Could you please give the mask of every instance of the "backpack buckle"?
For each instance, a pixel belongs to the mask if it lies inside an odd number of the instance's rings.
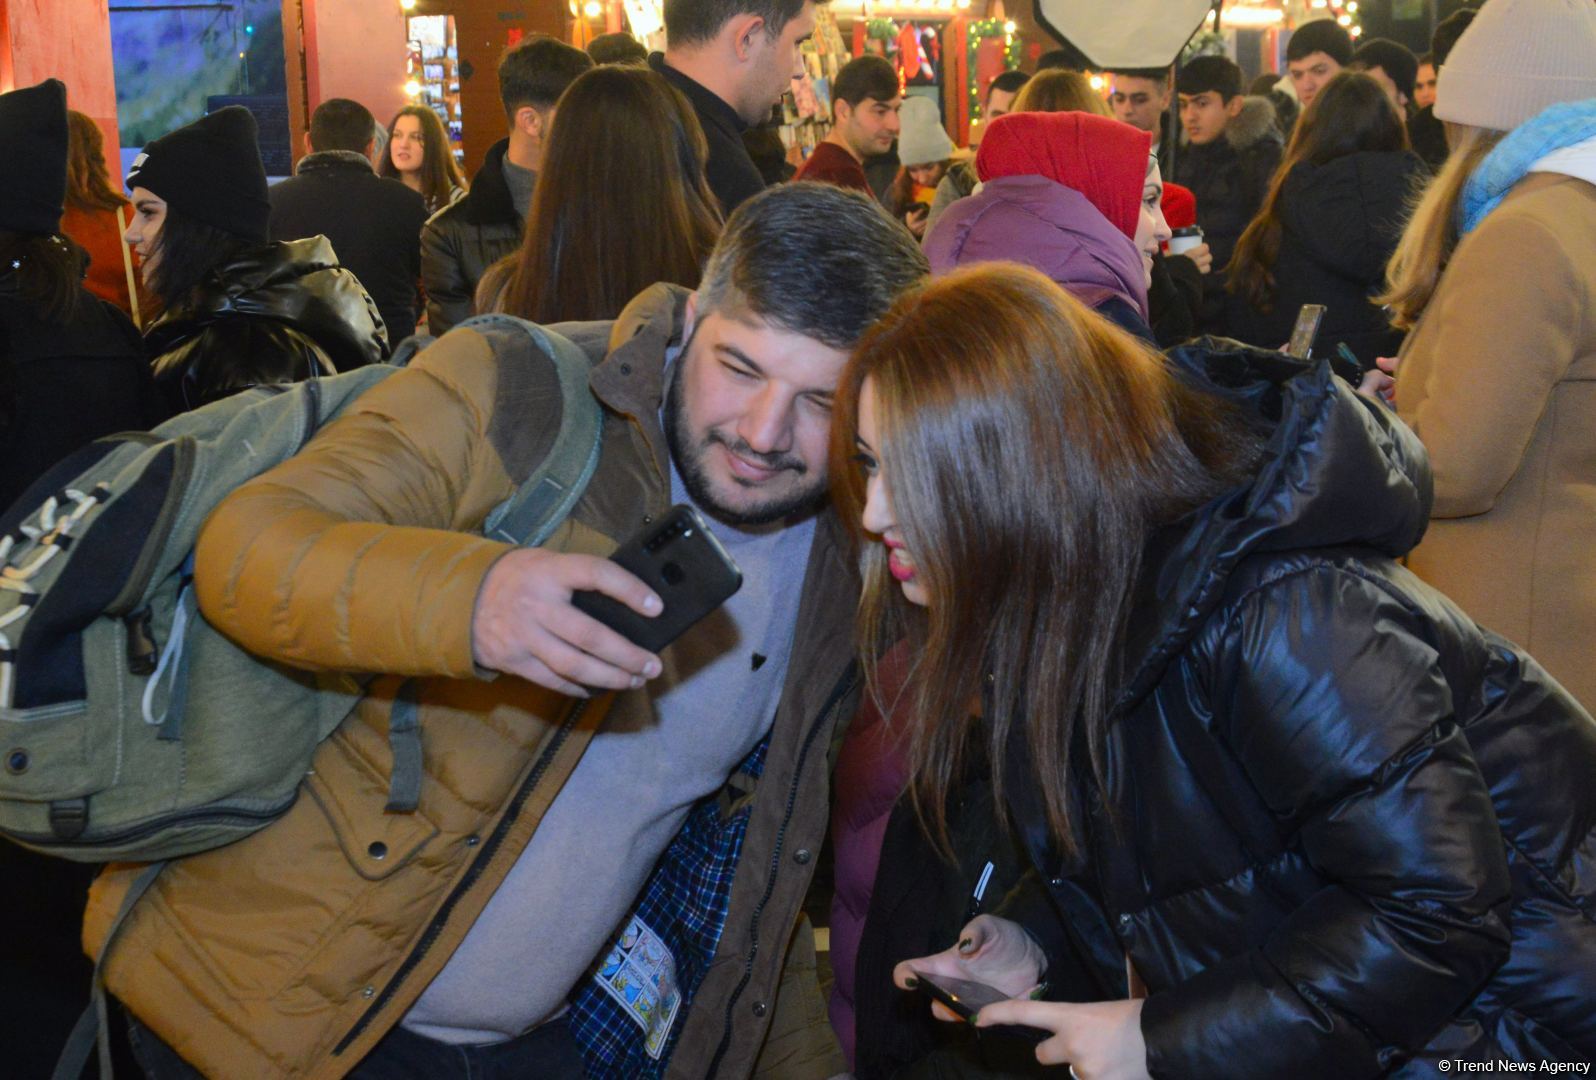
[[[81,836],[86,829],[89,817],[88,798],[51,802],[49,812],[49,822],[53,835],[59,840],[67,841],[74,840]]]

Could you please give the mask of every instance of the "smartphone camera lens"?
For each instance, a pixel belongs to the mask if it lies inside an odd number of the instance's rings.
[[[681,584],[685,578],[685,574],[681,567],[675,562],[665,562],[661,568],[661,576],[666,583],[673,586]]]

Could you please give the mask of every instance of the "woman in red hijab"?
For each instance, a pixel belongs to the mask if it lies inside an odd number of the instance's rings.
[[[1170,234],[1161,209],[1163,186],[1156,161],[1150,155],[1150,134],[1114,120],[1079,112],[1006,114],[992,123],[982,141],[975,165],[984,185],[978,193],[953,205],[939,219],[924,243],[934,274],[981,261],[1014,261],[1035,267],[1107,318],[1149,340],[1147,290],[1154,257]]]

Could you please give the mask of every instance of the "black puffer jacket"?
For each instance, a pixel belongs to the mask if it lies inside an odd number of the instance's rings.
[[[1223,137],[1204,145],[1182,144],[1176,156],[1174,181],[1190,189],[1196,198],[1198,222],[1212,253],[1214,271],[1221,270],[1229,261],[1237,241],[1262,203],[1282,154],[1282,138],[1276,126],[1273,106],[1264,98],[1246,97],[1240,114],[1228,122]]]
[[[1314,347],[1314,357],[1329,358],[1338,342],[1344,342],[1368,368],[1378,356],[1395,356],[1404,335],[1392,329],[1384,311],[1369,300],[1385,285],[1385,266],[1400,237],[1410,195],[1427,170],[1421,160],[1409,151],[1352,153],[1321,165],[1297,164],[1286,179],[1278,206],[1283,233],[1273,269],[1277,290],[1267,312],[1236,295],[1230,298],[1229,332],[1232,337],[1263,348],[1277,348],[1289,339],[1300,304],[1313,303],[1327,306]]]
[[[156,381],[170,413],[191,409],[251,386],[295,381],[319,374],[331,374],[379,361],[388,353],[386,335],[373,300],[350,271],[341,267],[325,237],[317,237],[253,248],[215,269],[185,302],[167,311],[146,333],[145,341],[153,363]]]
[[[1210,504],[1156,538],[1129,632],[1127,679],[1107,741],[1106,792],[1078,798],[1084,856],[1069,863],[1052,854],[1033,789],[1010,788],[1013,811],[1055,908],[1052,918],[1020,916],[1062,968],[1084,955],[1104,996],[1124,996],[1126,952],[1151,990],[1141,1018],[1150,1073],[1160,1079],[1439,1076],[1441,1058],[1589,1061],[1596,1046],[1596,723],[1529,657],[1487,631],[1394,562],[1420,538],[1429,512],[1431,481],[1421,444],[1390,412],[1353,394],[1322,365],[1304,372],[1274,353],[1207,353],[1195,346],[1176,351],[1172,362],[1214,380],[1273,424],[1267,460],[1254,484]]]
[[[522,238],[523,216],[516,206],[503,172],[509,144],[507,137],[489,148],[466,196],[437,212],[423,226],[420,243],[422,283],[427,296],[427,332],[436,338],[474,313],[474,295],[481,278],[494,263],[516,251]]]

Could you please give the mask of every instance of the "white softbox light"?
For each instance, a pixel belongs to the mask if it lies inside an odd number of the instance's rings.
[[[1038,24],[1081,50],[1097,69],[1157,68],[1170,66],[1212,9],[1211,0],[1033,0]]]

